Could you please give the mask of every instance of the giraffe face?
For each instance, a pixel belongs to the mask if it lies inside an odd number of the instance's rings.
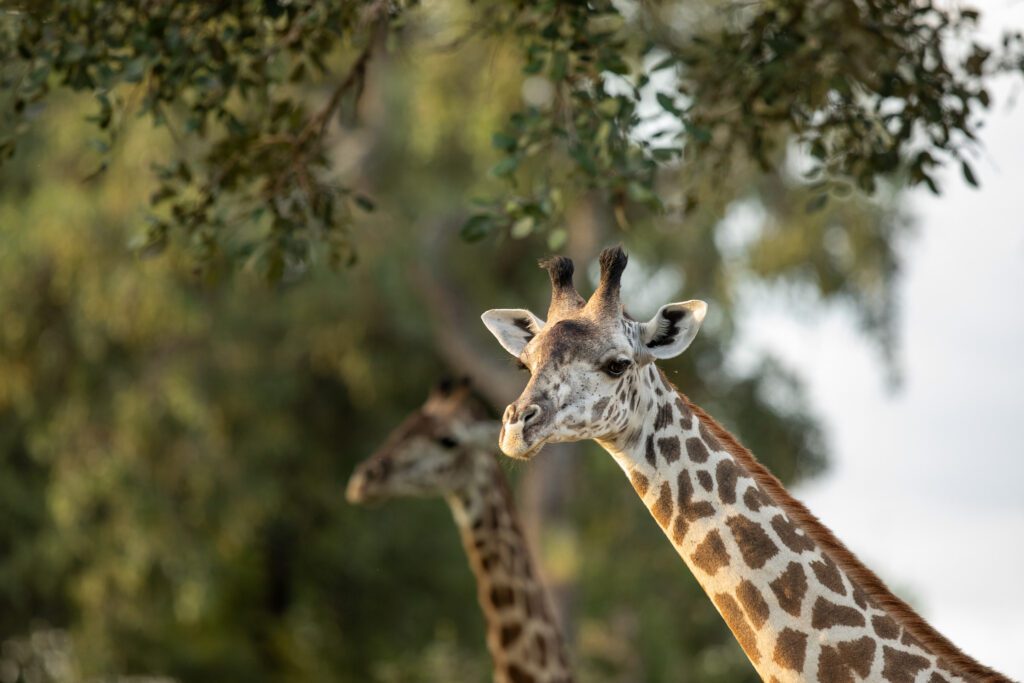
[[[547,323],[526,309],[494,309],[483,314],[483,321],[501,343],[532,375],[520,398],[505,410],[499,444],[504,454],[521,459],[531,459],[546,443],[608,438],[626,429],[637,406],[640,374],[648,363],[680,354],[693,339],[705,315],[707,305],[698,300],[664,305],[649,322],[638,322],[625,315],[618,300],[618,279],[625,264],[625,254],[617,248],[601,253],[602,283],[589,302],[584,303],[574,289],[568,294],[564,287],[571,287],[571,262],[560,261],[552,267],[553,302]]]
[[[490,430],[481,431],[482,409],[476,406],[465,385],[453,389],[450,385],[443,385],[432,393],[427,402],[394,430],[379,450],[358,466],[349,481],[346,491],[348,501],[354,503],[378,501],[396,497],[443,496],[458,490],[467,484],[472,476],[475,453],[480,447]]]

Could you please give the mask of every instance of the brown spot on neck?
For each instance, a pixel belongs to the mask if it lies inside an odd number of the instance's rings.
[[[847,592],[843,582],[842,576],[838,568],[827,554],[823,554],[821,560],[815,561],[810,564],[812,570],[819,581],[826,587],[837,594],[845,596]]]
[[[671,488],[668,482],[663,482],[660,489],[658,498],[652,507],[651,511],[657,522],[663,529],[667,529],[671,519],[673,508],[672,503]]]
[[[783,610],[796,617],[800,616],[802,608],[802,602],[806,594],[808,586],[805,572],[802,566],[795,562],[791,562],[779,577],[772,581],[769,585]]]
[[[877,615],[872,618],[872,626],[876,634],[883,639],[895,640],[899,634],[899,628],[895,621],[890,617],[883,615]]]
[[[802,671],[804,664],[806,653],[807,635],[789,628],[784,628],[778,635],[772,660],[781,667],[798,672]]]
[[[770,609],[768,604],[761,593],[754,584],[746,580],[742,580],[737,588],[737,597],[754,627],[759,630],[770,615]]]
[[[726,524],[730,529],[745,562],[751,569],[760,569],[769,560],[778,553],[778,548],[765,531],[758,523],[742,515],[736,515],[726,520]]]
[[[659,438],[657,442],[659,451],[666,463],[671,464],[680,458],[680,447],[678,438],[674,436]]]
[[[519,624],[508,624],[501,627],[500,636],[501,645],[506,648],[516,641],[522,632],[522,626]]]
[[[667,427],[671,423],[673,415],[672,403],[664,403],[658,409],[653,426],[654,431],[658,431]]]
[[[728,593],[718,593],[712,599],[739,643],[753,664],[757,664],[760,660],[760,653],[757,647],[755,634],[746,620],[742,611],[736,601]]]
[[[756,484],[748,487],[743,497],[744,504],[753,512],[758,512],[760,508],[767,505],[771,505],[771,501]]]
[[[859,639],[839,643],[834,647],[827,645],[823,645],[820,653],[817,677],[819,681],[827,681],[831,683],[855,683],[854,673],[861,679],[865,679],[869,675],[875,655],[876,644],[870,637],[866,636]]]
[[[721,536],[717,530],[712,529],[696,547],[691,557],[692,562],[700,569],[709,575],[714,575],[720,568],[728,566],[730,559]]]
[[[638,495],[642,498],[645,496],[649,486],[649,482],[646,476],[636,470],[633,470],[630,475],[630,479],[633,486]]]
[[[692,428],[692,412],[688,404],[676,393],[676,398],[675,405],[680,415],[680,425],[684,430],[688,430]],[[664,380],[667,389],[674,393],[675,391],[668,382]]]
[[[772,527],[786,546],[795,553],[799,554],[805,552],[814,550],[815,546],[812,540],[801,532],[785,515],[780,514],[773,517],[771,521]]]
[[[508,667],[508,676],[511,683],[537,683],[535,677],[515,664],[510,664]]]
[[[514,592],[510,587],[504,586],[496,586],[491,589],[490,596],[490,602],[494,608],[500,610],[513,604],[514,600]]]
[[[913,683],[918,672],[929,666],[929,661],[924,657],[899,650],[886,645],[883,649],[883,658],[884,666],[882,672],[883,677],[892,683]]]
[[[863,614],[855,608],[837,604],[820,597],[814,603],[812,614],[812,627],[816,629],[826,629],[836,626],[864,626],[866,622]]]
[[[698,437],[691,437],[686,440],[686,449],[690,460],[696,463],[701,464],[707,461],[709,457],[709,451],[703,442]]]
[[[707,447],[713,451],[719,451],[723,450],[721,445],[717,438],[709,431],[707,425],[702,421],[699,425],[699,432]]]
[[[731,505],[736,502],[736,489],[738,478],[741,472],[732,459],[723,459],[718,464],[716,468],[716,477],[719,489],[719,497],[723,504]]]
[[[708,501],[693,501],[695,491],[688,470],[680,470],[677,480],[677,489],[679,514],[688,521],[714,516],[714,506]]]

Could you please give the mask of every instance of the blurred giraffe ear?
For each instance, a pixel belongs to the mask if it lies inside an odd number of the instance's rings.
[[[670,358],[680,354],[687,348],[696,335],[707,311],[707,303],[697,300],[682,302],[662,306],[651,320],[641,325],[641,340],[647,352],[655,358],[661,359]]]
[[[492,309],[485,312],[481,317],[485,325],[494,335],[505,349],[515,357],[519,357],[530,340],[543,329],[545,322],[526,309]]]

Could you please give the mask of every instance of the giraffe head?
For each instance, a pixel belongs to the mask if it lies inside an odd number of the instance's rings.
[[[484,408],[473,395],[467,379],[456,382],[442,381],[431,393],[425,403],[392,432],[380,449],[357,467],[347,484],[346,495],[349,502],[360,503],[398,497],[447,495],[468,484],[472,476],[476,452],[492,447],[494,434]]]
[[[546,322],[526,309],[494,309],[482,314],[483,322],[499,341],[532,375],[520,398],[506,408],[499,443],[505,455],[529,460],[545,443],[607,438],[625,431],[637,406],[638,384],[647,365],[658,359],[674,357],[684,351],[694,338],[706,313],[706,303],[696,300],[663,305],[649,322],[636,321],[624,313],[620,298],[620,281],[628,259],[620,246],[606,249],[600,255],[601,276],[599,286],[587,302],[573,287],[573,261],[560,256],[540,262],[548,270],[553,290]]]

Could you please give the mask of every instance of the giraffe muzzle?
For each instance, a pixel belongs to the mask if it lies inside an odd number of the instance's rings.
[[[508,406],[503,416],[501,431],[499,437],[499,445],[502,451],[508,456],[519,459],[529,459],[539,451],[544,442],[542,435],[546,412],[540,404],[519,401]]]
[[[380,487],[385,484],[391,469],[391,462],[387,459],[372,459],[358,466],[349,479],[345,492],[346,500],[351,504],[362,504],[373,501],[380,496]]]
[[[360,504],[366,501],[366,483],[365,478],[360,471],[356,471],[350,478],[346,487],[345,494],[346,501],[351,504]]]

